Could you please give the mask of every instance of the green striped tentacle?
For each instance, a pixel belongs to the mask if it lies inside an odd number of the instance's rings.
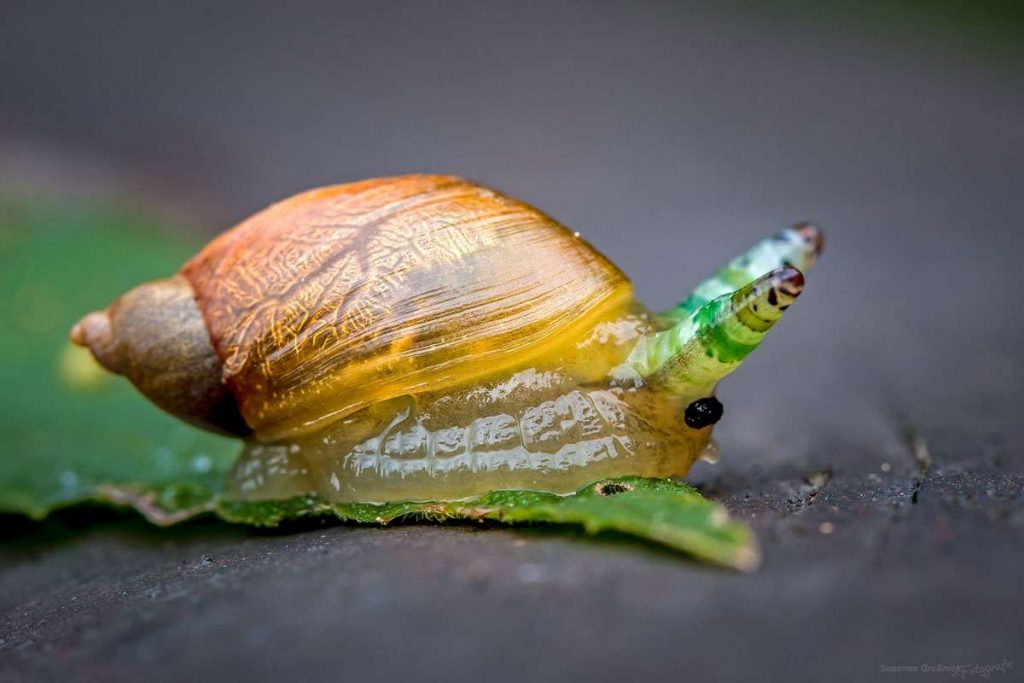
[[[718,381],[736,368],[759,343],[801,292],[804,285],[804,277],[798,269],[788,266],[774,270],[733,292],[704,303],[681,322],[666,330],[648,335],[639,341],[630,354],[627,364],[648,382],[685,396],[708,395]]]
[[[685,301],[660,316],[667,324],[678,323],[707,302],[737,290],[765,273],[786,266],[792,266],[806,273],[819,257],[823,247],[823,232],[816,226],[809,223],[799,223],[761,241],[745,253],[734,259],[710,278],[701,283]]]

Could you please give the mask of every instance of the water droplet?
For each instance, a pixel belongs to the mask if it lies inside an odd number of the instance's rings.
[[[720,458],[720,452],[716,442],[712,440],[707,444],[699,456],[700,460],[713,464],[717,463]]]

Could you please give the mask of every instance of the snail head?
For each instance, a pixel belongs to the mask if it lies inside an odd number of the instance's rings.
[[[764,240],[732,261],[698,286],[681,304],[659,316],[663,329],[641,338],[631,352],[626,364],[647,382],[658,386],[692,402],[687,406],[686,423],[699,429],[715,423],[722,413],[721,404],[712,396],[717,382],[736,369],[759,344],[801,293],[805,285],[804,271],[812,267],[823,250],[824,240],[821,229],[810,223],[799,223]]]

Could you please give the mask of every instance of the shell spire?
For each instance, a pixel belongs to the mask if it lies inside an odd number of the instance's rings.
[[[772,271],[735,291],[715,298],[701,305],[687,317],[669,329],[646,336],[636,344],[626,363],[647,382],[661,386],[679,395],[708,394],[719,380],[737,368],[749,353],[753,351],[802,291],[805,277],[796,267],[786,266]]]

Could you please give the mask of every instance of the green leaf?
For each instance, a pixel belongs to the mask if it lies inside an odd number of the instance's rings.
[[[729,519],[724,510],[681,482],[629,477],[588,485],[569,497],[536,491],[496,491],[470,500],[373,504],[335,504],[310,495],[282,501],[244,502],[223,496],[224,476],[238,453],[238,443],[190,428],[149,405],[125,380],[105,374],[85,351],[69,345],[66,332],[84,312],[105,306],[116,296],[140,282],[174,272],[197,247],[197,242],[166,230],[144,213],[78,203],[42,205],[0,198],[0,287],[11,296],[0,312],[0,425],[6,456],[0,459],[0,511],[40,518],[55,509],[89,501],[134,508],[155,524],[169,525],[209,513],[231,522],[267,527],[302,517],[330,516],[346,522],[381,524],[411,521],[490,521],[499,523],[572,525],[590,533],[613,532],[642,538],[711,562],[748,570],[758,563],[755,540],[747,527]]]
[[[729,518],[723,507],[707,500],[686,484],[672,480],[625,477],[592,483],[567,496],[528,490],[495,491],[478,497],[459,501],[399,502],[382,504],[334,503],[309,495],[282,501],[233,501],[201,488],[183,489],[180,485],[162,489],[110,487],[103,492],[104,501],[132,506],[156,524],[168,525],[211,511],[224,520],[258,526],[274,527],[286,521],[311,517],[332,517],[345,522],[385,525],[400,522],[492,521],[507,524],[547,523],[578,526],[589,534],[616,532],[654,542],[702,560],[747,571],[757,568],[759,554],[754,536],[746,526]]]
[[[173,273],[200,242],[166,230],[142,212],[80,203],[39,203],[0,198],[0,290],[5,293],[0,304],[0,430],[5,455],[0,458],[0,512],[16,512],[39,518],[55,507],[98,497],[102,486],[132,482],[159,485],[181,482],[204,483],[215,490],[237,453],[237,445],[230,440],[206,434],[182,424],[149,404],[123,379],[104,372],[85,350],[74,347],[67,340],[68,330],[85,312],[106,306],[113,298],[142,281]]]

